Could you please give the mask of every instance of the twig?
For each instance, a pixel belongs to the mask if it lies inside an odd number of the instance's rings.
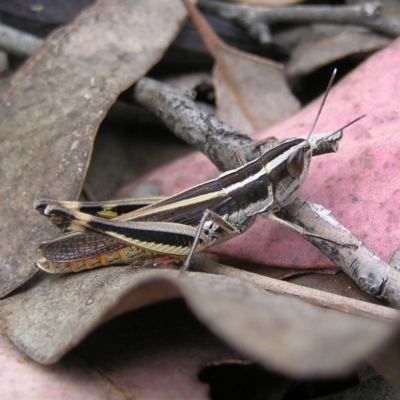
[[[400,35],[400,24],[393,20],[390,20],[381,16],[382,5],[378,2],[368,2],[360,4],[345,6],[331,6],[303,5],[288,7],[257,7],[245,5],[236,5],[223,2],[204,0],[200,0],[198,4],[199,8],[204,12],[214,14],[241,25],[245,29],[249,29],[252,25],[263,23],[269,25],[281,23],[299,24],[310,23],[326,23],[360,25],[383,34],[394,37]]]
[[[252,139],[226,124],[220,121],[215,117],[198,108],[193,100],[180,91],[170,86],[149,78],[143,78],[136,84],[133,94],[135,100],[147,109],[155,113],[170,130],[177,136],[202,152],[217,166],[220,171],[225,171],[239,167],[238,161],[232,156],[238,148],[244,149],[241,156],[248,161],[255,159],[272,147],[277,145],[280,141],[268,142],[261,141],[258,147],[255,147]],[[323,154],[337,151],[338,146],[337,141],[341,138],[340,131],[336,138],[329,142],[320,140],[327,135],[315,135],[309,140],[313,144],[321,143],[315,151],[319,154]]]
[[[282,217],[319,236],[332,238],[336,243],[308,237],[304,237],[324,253],[365,291],[374,296],[385,300],[394,306],[400,307],[400,272],[384,262],[346,229],[326,210],[321,206],[307,202],[299,198],[282,211]],[[148,78],[144,78],[137,83],[134,92],[134,98],[146,108],[155,112],[167,126],[181,138],[205,153],[218,168],[223,171],[238,167],[237,159],[232,156],[237,148],[245,146],[252,142],[250,138],[221,122],[197,108],[195,102],[176,89]],[[341,136],[339,131],[338,136],[328,148],[318,150],[327,152],[336,151],[337,143]],[[256,153],[245,154],[247,160],[257,157]],[[343,246],[339,243],[351,244],[355,246]],[[261,147],[260,151],[264,151],[267,144]]]
[[[199,109],[194,101],[180,91],[169,86],[148,78],[143,78],[136,84],[133,94],[135,100],[147,109],[154,112],[164,123],[164,124],[180,138],[201,151],[206,154],[215,165],[222,171],[232,169],[237,167],[237,162],[232,155],[236,148],[243,146],[252,142],[250,138],[224,123],[220,121],[215,117]]]
[[[227,266],[197,257],[193,257],[191,268],[198,271],[238,278],[252,283],[271,292],[289,295],[298,297],[303,300],[318,306],[349,313],[355,315],[366,317],[370,317],[392,322],[400,322],[400,311],[386,307],[346,297],[323,291],[264,276],[243,270]]]
[[[330,211],[319,205],[308,202],[298,197],[295,201],[285,208],[282,212],[284,219],[299,225],[307,231],[313,233],[332,239],[340,243],[355,245],[355,247],[346,246],[342,246],[335,243],[313,238],[305,238],[321,251],[344,272],[355,281],[362,290],[375,297],[387,301],[395,307],[400,307],[400,272],[394,267],[384,262],[378,257],[361,241],[339,223],[335,218]]]
[[[7,26],[3,24],[0,24],[0,48],[7,52],[20,57],[27,57],[33,53],[43,42],[43,40],[32,35],[28,34]]]

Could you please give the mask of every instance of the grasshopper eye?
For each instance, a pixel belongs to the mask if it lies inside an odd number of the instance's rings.
[[[295,178],[300,176],[303,172],[304,168],[304,153],[303,148],[298,148],[289,156],[286,163],[286,167],[290,175]]]

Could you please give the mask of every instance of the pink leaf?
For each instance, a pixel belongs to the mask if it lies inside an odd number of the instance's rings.
[[[337,154],[323,155],[314,160],[306,183],[300,195],[311,202],[319,203],[333,212],[340,222],[362,240],[381,258],[388,262],[400,243],[400,230],[398,222],[400,217],[400,165],[400,115],[399,111],[400,97],[400,41],[396,40],[389,47],[376,54],[347,76],[334,87],[330,94],[315,132],[325,132],[335,130],[363,114],[368,116],[346,130]],[[243,235],[213,249],[215,253],[256,263],[289,267],[321,267],[333,265],[324,255],[300,237],[259,217],[254,226]],[[161,180],[164,193],[169,194],[175,193],[197,183],[216,176],[218,171],[201,155],[190,155],[146,176],[145,180]],[[293,117],[265,131],[259,132],[254,138],[273,136],[280,138],[307,135],[320,104],[318,99]]]

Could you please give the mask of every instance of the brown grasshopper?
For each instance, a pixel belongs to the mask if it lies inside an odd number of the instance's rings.
[[[55,273],[75,272],[102,266],[143,262],[159,263],[185,259],[182,271],[188,268],[192,255],[237,236],[249,229],[259,214],[283,225],[305,236],[318,236],[305,232],[300,228],[277,217],[275,213],[292,202],[296,197],[307,176],[312,156],[328,143],[336,143],[342,136],[342,129],[331,133],[310,138],[332,82],[333,76],[308,138],[292,138],[270,143],[267,151],[256,159],[247,163],[240,157],[241,167],[225,172],[218,177],[166,198],[147,198],[105,202],[77,202],[37,199],[34,206],[55,225],[67,232],[40,245],[41,254],[36,260],[36,265],[45,271]]]

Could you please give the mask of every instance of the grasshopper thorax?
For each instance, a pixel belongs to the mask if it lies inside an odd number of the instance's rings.
[[[299,190],[303,184],[307,176],[312,156],[312,148],[308,140],[296,138],[292,138],[285,141],[277,147],[273,157],[268,157],[263,164],[269,180],[273,189],[273,193],[274,203],[271,210],[276,211],[292,202],[298,194]]]

